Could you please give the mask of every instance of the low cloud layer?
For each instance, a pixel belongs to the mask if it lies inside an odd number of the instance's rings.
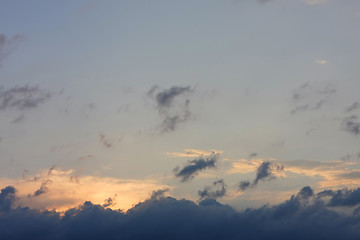
[[[219,155],[217,154],[213,154],[206,157],[202,156],[197,159],[192,160],[187,162],[187,164],[182,168],[176,167],[174,170],[175,176],[181,179],[182,183],[192,179],[196,175],[201,171],[202,171],[209,168],[215,168],[215,165],[219,157]]]
[[[360,216],[357,209],[347,214],[337,212],[329,208],[337,198],[335,194],[322,192],[317,194],[308,186],[302,188],[299,192],[280,204],[272,206],[268,205],[255,209],[247,209],[240,212],[211,198],[205,199],[198,204],[184,199],[180,200],[170,197],[165,197],[162,190],[153,193],[151,197],[145,201],[137,204],[126,212],[119,210],[114,210],[90,202],[86,202],[76,208],[69,209],[62,215],[55,211],[41,211],[15,205],[16,191],[11,185],[2,189],[0,195],[0,239],[53,239],[57,240],[68,239],[98,239],[102,238],[115,239],[251,239],[360,239]],[[340,195],[343,202],[352,202],[353,195]],[[355,189],[351,192],[359,192],[359,189]],[[342,204],[343,207],[350,204]]]

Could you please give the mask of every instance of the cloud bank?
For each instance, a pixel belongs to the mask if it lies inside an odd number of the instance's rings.
[[[41,211],[15,205],[16,193],[15,188],[9,186],[2,189],[0,195],[0,239],[84,239],[88,240],[105,238],[110,239],[281,239],[360,239],[360,215],[357,209],[347,214],[337,212],[330,207],[337,201],[337,192],[333,195],[322,192],[315,194],[311,188],[306,186],[287,200],[277,205],[272,206],[268,205],[255,209],[249,209],[239,212],[227,205],[223,205],[214,199],[208,198],[197,203],[184,199],[180,200],[164,196],[164,190],[154,192],[150,198],[137,204],[126,212],[119,210],[114,210],[87,201],[76,208],[69,209],[61,215],[56,211],[45,210]],[[360,201],[352,201],[353,195],[341,194],[341,206],[347,206]],[[353,189],[351,193],[360,192],[360,189]]]

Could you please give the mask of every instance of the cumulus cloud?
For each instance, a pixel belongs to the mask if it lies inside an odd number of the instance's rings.
[[[274,172],[280,172],[284,171],[284,167],[283,166],[273,162],[267,161],[263,161],[257,169],[256,172],[256,176],[251,185],[249,181],[241,181],[238,187],[240,191],[243,191],[251,187],[255,187],[259,182],[260,181],[271,180],[276,178],[274,174]]]
[[[35,108],[47,101],[52,95],[48,92],[43,90],[36,86],[24,85],[26,86],[18,86],[8,89],[0,88],[0,110],[4,110],[14,108],[12,109],[25,110]]]
[[[147,92],[147,96],[155,100],[157,109],[162,120],[161,124],[159,126],[160,131],[163,132],[175,131],[179,124],[183,123],[190,119],[191,115],[190,106],[190,99],[178,100],[176,105],[175,100],[184,95],[193,91],[190,86],[181,87],[175,86],[169,88],[161,91],[158,86],[154,86]]]
[[[178,167],[175,168],[174,171],[176,177],[180,178],[182,182],[185,182],[192,179],[196,175],[201,171],[206,169],[209,168],[215,168],[215,165],[219,157],[219,155],[217,154],[213,154],[206,157],[202,156],[196,159],[187,162],[187,165],[186,165],[181,169]]]
[[[211,198],[219,198],[225,196],[226,192],[226,186],[222,178],[221,180],[215,181],[213,182],[212,186],[206,186],[203,190],[199,190],[198,193],[200,199]]]
[[[0,66],[1,68],[2,61],[6,58],[16,49],[23,38],[23,35],[19,34],[13,36],[9,38],[9,37],[4,34],[1,33],[0,36]]]
[[[353,213],[341,214],[330,208],[332,196],[329,200],[314,193],[310,187],[306,186],[287,200],[277,205],[266,205],[256,209],[247,209],[243,211],[237,211],[229,206],[221,204],[214,199],[207,198],[198,204],[188,200],[162,196],[157,198],[150,198],[137,204],[126,212],[111,209],[92,203],[88,201],[75,208],[69,209],[60,215],[57,211],[39,211],[12,205],[7,211],[0,214],[0,239],[7,239],[97,239],[101,238],[118,239],[219,239],[337,239],[360,239],[360,217],[355,209]],[[7,192],[14,197],[15,189],[11,187],[7,187],[0,192]],[[344,200],[352,197],[344,196]]]

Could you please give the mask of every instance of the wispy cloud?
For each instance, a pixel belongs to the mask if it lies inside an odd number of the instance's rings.
[[[209,151],[205,150],[195,149],[185,149],[184,152],[171,152],[165,153],[169,156],[174,157],[199,157],[205,155],[203,156],[214,154],[220,154],[224,152],[220,150],[215,150],[213,149]]]
[[[2,63],[15,49],[16,49],[23,38],[24,38],[23,35],[19,34],[13,36],[9,38],[4,34],[1,33],[0,36],[0,68]]]
[[[190,86],[181,87],[177,86],[170,87],[169,89],[160,90],[159,86],[154,86],[147,92],[147,96],[155,100],[158,111],[162,119],[162,121],[159,126],[160,131],[163,132],[175,131],[179,124],[183,123],[190,119],[191,115],[190,106],[190,100],[186,99],[181,101],[178,101],[176,105],[175,100],[184,95],[193,92]]]
[[[12,108],[20,110],[25,110],[35,108],[44,103],[51,97],[50,93],[36,86],[32,86],[26,85],[24,86],[18,86],[8,89],[0,88],[0,110],[4,110]]]
[[[329,1],[330,0],[305,0],[305,3],[309,5],[314,5],[323,4]]]
[[[318,64],[322,65],[327,64],[327,60],[323,59],[318,59],[314,62],[317,64]]]

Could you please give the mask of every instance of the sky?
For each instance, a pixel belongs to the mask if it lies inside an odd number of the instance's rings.
[[[360,172],[360,0],[197,0],[193,1],[137,0],[19,1],[3,0],[0,4],[0,202],[0,221],[9,222],[14,216],[27,224],[29,219],[36,218],[39,224],[49,221],[49,231],[36,230],[37,239],[55,239],[52,234],[57,233],[59,239],[79,239],[74,226],[83,226],[87,214],[110,223],[104,229],[89,236],[99,236],[120,226],[144,226],[146,218],[159,218],[158,224],[167,223],[169,214],[178,215],[171,221],[193,221],[194,229],[186,228],[197,239],[212,236],[223,238],[239,237],[233,229],[250,219],[256,226],[251,226],[243,236],[258,239],[267,235],[288,239],[289,231],[299,227],[298,231],[315,238],[344,237],[336,234],[348,233],[347,238],[359,236]],[[123,238],[141,238],[145,236],[169,237],[161,234],[155,223],[136,235],[125,232]],[[339,233],[323,233],[319,231],[330,226],[339,226]],[[292,219],[292,225],[279,226],[284,219]],[[214,225],[218,235],[204,230]],[[16,238],[10,230],[1,236]],[[208,217],[221,220],[202,221]],[[314,216],[306,216],[315,208]],[[270,230],[269,222],[276,227]]]

